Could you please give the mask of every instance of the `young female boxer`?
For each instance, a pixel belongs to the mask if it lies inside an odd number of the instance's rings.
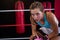
[[[44,8],[43,6],[42,3],[39,2],[34,2],[30,5],[30,13],[31,13],[30,20],[31,21],[31,25],[33,26],[31,28],[32,28],[32,35],[31,35],[30,40],[36,39],[37,37],[41,37],[44,38],[43,40],[47,40],[47,39],[50,39],[53,38],[58,35],[58,21],[56,17],[52,12],[46,12],[44,11]],[[42,32],[45,33],[46,35],[43,35],[41,32],[37,31],[37,29],[36,29],[38,26],[35,25],[38,24],[40,27],[38,30],[41,30]],[[42,39],[41,40],[42,40]]]

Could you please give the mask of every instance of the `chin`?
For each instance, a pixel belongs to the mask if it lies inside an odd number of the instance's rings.
[[[35,21],[38,22],[40,21]]]

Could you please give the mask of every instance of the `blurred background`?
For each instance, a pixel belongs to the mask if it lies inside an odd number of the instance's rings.
[[[0,12],[0,38],[11,38],[24,37],[29,37],[31,34],[31,26],[30,23],[31,25],[30,20],[30,13],[31,12],[27,11],[22,12],[24,11],[20,12]],[[54,10],[49,10],[54,13],[59,21],[59,22],[60,23],[60,11],[59,13],[60,9],[60,3],[59,5],[60,0],[0,0],[0,10],[20,10],[29,9],[30,4],[35,1],[43,2],[41,3],[43,4],[45,9],[56,9]],[[60,26],[60,24],[59,23],[59,26]],[[17,26],[20,25],[22,26]],[[5,26],[4,27],[4,25],[5,25]]]

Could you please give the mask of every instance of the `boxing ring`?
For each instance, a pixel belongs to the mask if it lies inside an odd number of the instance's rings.
[[[21,38],[4,38],[0,39],[1,40],[19,40],[17,39],[22,40],[29,40],[29,37],[23,37]],[[0,10],[0,12],[15,12],[26,11],[31,11],[28,9],[24,10]],[[7,26],[5,27],[10,26],[21,26],[21,24],[18,25],[0,25],[0,27],[1,27],[5,26],[3,27]],[[24,26],[31,26],[31,24],[22,24]],[[56,38],[51,39],[53,40],[56,40],[57,38],[60,39],[60,36]],[[54,9],[43,9],[46,10],[56,10]],[[58,29],[60,30],[60,28]],[[59,32],[60,32],[60,31],[59,31]]]
[[[0,10],[0,12],[14,12],[25,11],[31,11],[28,9],[24,9],[26,10]],[[54,9],[43,9],[46,10],[56,10]]]
[[[0,12],[18,12],[16,14],[20,12],[23,14],[21,14],[22,16],[21,17],[23,18],[24,15],[23,12],[26,11],[31,11],[28,9],[24,9],[24,6],[21,10],[18,6],[18,9],[12,10],[0,10]],[[16,23],[18,24],[8,25],[0,25],[0,27],[6,27],[17,26],[17,27],[20,26],[24,27],[25,26],[31,26],[31,24],[24,24],[23,21],[21,23],[21,24]],[[4,38],[0,39],[1,40],[17,40],[15,39],[19,40],[17,39],[22,40],[29,40],[29,37],[23,37],[21,38]],[[45,9],[43,10],[47,11],[50,10],[48,11],[55,10],[55,9],[50,7],[49,9]],[[51,40],[60,40],[60,36],[56,37]],[[24,34],[24,30],[22,30],[23,32]],[[59,29],[57,30],[60,30],[60,26]],[[18,32],[20,32],[19,30]],[[19,2],[18,1],[18,3],[19,3]],[[20,5],[19,4],[19,6],[20,6]],[[45,4],[45,6],[46,6],[46,5]],[[51,5],[50,4],[50,6],[51,6]],[[25,19],[23,19],[22,19],[23,20]],[[59,32],[60,34],[60,31]]]

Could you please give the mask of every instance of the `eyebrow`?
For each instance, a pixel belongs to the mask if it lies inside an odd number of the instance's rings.
[[[30,15],[35,15],[33,13]],[[40,13],[35,13],[38,14]]]
[[[40,10],[38,13],[42,13]]]

